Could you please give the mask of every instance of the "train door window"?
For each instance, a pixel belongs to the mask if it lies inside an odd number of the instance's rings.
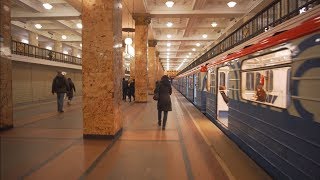
[[[228,82],[229,67],[227,66],[225,66],[218,69],[218,83],[219,85],[217,94],[217,117],[218,121],[219,121],[227,127],[228,127],[228,113],[229,109],[228,104],[229,99],[228,98]]]
[[[219,79],[219,85],[221,86],[225,86],[225,72],[220,72],[219,75],[220,76]]]
[[[248,100],[257,102],[282,108],[286,108],[289,103],[288,99],[289,95],[288,89],[290,76],[290,70],[291,54],[290,50],[285,49],[268,54],[260,56],[243,61],[241,68],[241,92],[242,98]]]
[[[215,73],[213,69],[210,73],[210,81],[211,79],[210,84],[210,93],[214,94],[215,80]]]

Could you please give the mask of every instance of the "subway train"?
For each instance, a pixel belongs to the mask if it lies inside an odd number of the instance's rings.
[[[293,28],[266,38],[252,45],[246,47],[236,52],[232,52],[222,58],[213,58],[202,64],[209,63],[207,72],[201,72],[199,66],[176,77],[173,82],[174,87],[191,102],[228,136],[247,154],[259,165],[264,168],[274,179],[320,179],[320,46],[320,15],[308,20]]]

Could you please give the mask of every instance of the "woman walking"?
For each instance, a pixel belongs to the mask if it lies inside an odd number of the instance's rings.
[[[76,92],[75,86],[71,79],[72,78],[68,78],[69,87],[70,87],[68,92],[67,93],[68,101],[68,105],[72,104],[71,103],[72,98],[73,100],[73,91]]]
[[[157,104],[158,114],[158,125],[161,126],[161,120],[162,112],[163,110],[164,114],[162,125],[162,129],[165,130],[167,120],[168,112],[168,111],[172,111],[172,108],[170,96],[172,94],[172,90],[168,75],[167,77],[165,74],[164,76],[162,76],[160,83],[158,83],[154,91],[154,93],[158,93],[158,100]]]

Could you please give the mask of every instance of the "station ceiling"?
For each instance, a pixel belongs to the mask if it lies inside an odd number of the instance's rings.
[[[122,3],[123,12],[122,23],[123,28],[134,28],[134,22],[132,18],[132,14],[137,13],[149,13],[152,19],[149,28],[148,39],[157,41],[157,50],[160,54],[160,60],[164,68],[170,70],[180,70],[182,69],[211,47],[238,27],[245,21],[249,19],[266,6],[272,2],[272,0],[173,0],[174,4],[171,8],[166,5],[167,0],[123,0]],[[45,46],[53,46],[53,40],[63,41],[65,49],[70,50],[71,47],[81,49],[81,28],[78,27],[81,22],[81,14],[82,0],[12,0],[12,30],[13,34],[17,35],[22,39],[28,39],[28,33],[26,30],[39,33],[39,43]],[[134,33],[123,32],[123,39],[129,37],[134,38]],[[43,3],[49,3],[53,8],[49,10],[44,8]],[[235,7],[229,7],[227,3],[231,1],[236,2]],[[39,29],[34,26],[39,23],[42,27]],[[67,38],[65,39],[61,38],[64,34]],[[168,23],[173,23],[170,27]]]

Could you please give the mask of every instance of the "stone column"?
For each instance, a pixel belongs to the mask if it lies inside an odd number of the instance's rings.
[[[54,41],[54,47],[53,51],[62,53],[62,43],[59,41]]]
[[[151,19],[149,14],[135,14],[133,17],[135,21],[135,39],[134,37],[135,45],[135,102],[147,102],[148,83],[147,68],[147,49],[148,27],[149,23],[150,25]]]
[[[156,55],[155,68],[156,68],[155,75],[155,81],[156,81],[160,80],[158,79],[159,69],[159,54],[161,53],[157,52],[156,51]]]
[[[130,62],[130,77],[131,79],[135,79],[135,57],[133,57]]]
[[[12,63],[10,59],[11,53],[11,48],[10,50],[11,44],[11,0],[1,0],[0,3],[0,36],[1,34],[0,41],[0,97],[0,130],[8,129],[13,127],[13,111],[12,90]]]
[[[35,46],[39,46],[38,35],[36,33],[29,31],[29,44]]]
[[[122,70],[122,23],[122,17],[121,0],[113,0],[109,1],[101,0],[83,0],[82,11],[82,22],[83,26],[82,33],[82,58],[83,92],[83,136],[86,138],[96,137],[115,138],[122,130],[122,118],[120,104],[122,98],[121,93],[122,93],[121,82],[122,78],[119,74]]]
[[[156,77],[156,47],[155,47],[157,43],[155,40],[149,40],[148,43],[148,77],[148,94],[154,94],[153,92],[155,88]]]

